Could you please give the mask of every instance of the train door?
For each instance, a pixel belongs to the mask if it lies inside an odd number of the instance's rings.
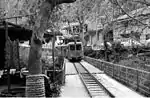
[[[82,44],[76,44],[76,55],[78,56],[75,56],[79,59],[80,58],[81,59],[83,55],[83,49]]]
[[[69,58],[70,59],[74,58],[75,54],[75,48],[76,48],[74,43],[70,44],[69,45],[69,50],[68,48],[69,52],[69,56],[68,54]]]
[[[66,50],[66,57],[68,60],[69,56],[69,45],[67,45]]]

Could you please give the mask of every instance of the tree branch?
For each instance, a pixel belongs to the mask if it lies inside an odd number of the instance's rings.
[[[131,18],[136,21],[149,28],[150,28],[150,26],[147,24],[145,24],[142,22],[129,15],[120,5],[118,1],[119,0],[115,0],[120,9],[130,18]]]
[[[132,1],[135,2],[143,4],[147,6],[150,6],[150,2],[149,4],[146,0],[143,1],[139,0],[135,1],[137,0],[133,1],[135,0]]]

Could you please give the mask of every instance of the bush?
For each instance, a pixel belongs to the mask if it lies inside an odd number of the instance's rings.
[[[96,58],[96,54],[97,56],[96,51],[92,51],[92,52],[87,55],[87,56],[91,57]]]
[[[62,56],[58,56],[55,62],[55,66],[59,68],[60,69],[61,69],[64,62],[64,57]]]
[[[84,47],[84,55],[87,56],[91,53],[93,52],[92,48],[90,48],[86,47],[85,49]]]
[[[120,60],[122,61],[118,62],[118,64],[128,66],[133,68],[137,68],[141,70],[150,71],[150,67],[149,67],[144,64],[150,64],[150,58],[144,57],[146,59],[146,63],[145,60],[140,58],[136,56],[133,56],[125,60]]]
[[[25,88],[13,88],[12,90],[11,88],[9,94],[7,89],[5,89],[1,92],[0,97],[25,97]]]
[[[61,89],[60,91],[60,85],[58,84],[54,84],[54,83],[50,85],[50,94],[51,92],[50,97],[59,97]]]
[[[60,75],[56,81],[54,80],[53,82],[53,74],[52,76],[53,72],[52,72],[48,74],[50,75],[49,79],[45,78],[45,83],[46,97],[58,97],[60,93],[60,88],[61,86],[59,81],[63,81],[61,80],[57,80],[60,79],[61,79],[61,77],[60,73],[55,72],[55,76]],[[43,65],[43,72],[44,74],[45,70],[53,70],[53,63],[52,58],[43,57],[41,60],[42,60],[42,65],[43,63],[42,67]],[[64,60],[63,56],[59,56],[55,58],[55,68],[56,70],[60,70],[61,69],[64,62]],[[55,82],[57,83],[54,83]]]

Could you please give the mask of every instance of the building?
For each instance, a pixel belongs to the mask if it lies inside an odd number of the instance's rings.
[[[96,50],[103,49],[103,45],[102,45],[104,41],[103,42],[103,38],[102,29],[98,29],[100,30],[95,31],[97,30],[88,30],[89,41],[88,39],[87,44],[87,46],[91,46],[93,50]]]
[[[31,38],[32,34],[32,30],[26,29],[22,27],[19,25],[14,24],[9,22],[3,21],[4,22],[0,22],[0,30],[2,38],[2,44],[1,44],[3,48],[2,49],[1,54],[3,55],[2,58],[3,64],[1,64],[0,69],[3,69],[5,64],[5,59],[6,61],[5,56],[5,52],[6,54],[5,50],[6,46],[5,48],[6,43],[5,45],[7,38],[6,40],[7,34],[6,33],[7,31],[8,35],[9,38],[12,42],[17,40],[22,41],[29,41]],[[7,26],[9,28],[6,28],[6,24]]]
[[[129,15],[125,15],[121,16],[114,20],[113,30],[114,34],[113,32],[114,41],[117,42],[115,41],[123,42],[131,40],[131,39],[137,41],[142,44],[146,45],[148,40],[150,39],[150,17],[149,19],[150,15],[150,6],[147,7],[138,9],[130,12]],[[143,25],[143,24],[147,24],[148,25]],[[134,18],[131,18],[132,16]],[[129,17],[130,15],[131,17]],[[142,21],[142,25],[141,23]]]
[[[103,31],[101,23],[96,24],[98,23],[95,22],[87,21],[84,23],[86,24],[84,30],[83,29],[84,35],[81,34],[83,33],[77,32],[75,31],[80,31],[78,30],[80,25],[79,23],[70,23],[70,27],[68,24],[63,26],[62,28],[63,32],[63,36],[69,35],[67,36],[69,37],[71,33],[69,32],[74,31],[78,34],[82,37],[84,36],[85,42],[84,42],[85,44],[83,45],[90,46],[91,46],[93,50],[97,50],[104,49],[103,33]],[[109,42],[112,42],[113,38],[113,31],[111,28],[111,30],[107,32],[106,37],[107,35],[107,39],[105,39]]]
[[[111,26],[107,24],[108,25],[103,26],[100,24],[102,23],[100,23],[96,25],[96,23],[89,23],[88,28],[89,41],[87,42],[87,46],[92,46],[92,49],[95,50],[103,50],[104,48],[104,37],[106,42],[107,40],[107,43],[109,43],[113,42],[113,31]]]

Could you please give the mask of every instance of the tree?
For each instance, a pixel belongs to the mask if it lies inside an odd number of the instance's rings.
[[[78,22],[80,26],[79,25],[80,29],[80,35],[82,35],[81,37],[84,43],[84,36],[83,31],[84,25],[86,21],[90,15],[90,12],[93,10],[91,10],[94,5],[94,0],[79,0],[73,4],[68,5],[64,5],[62,9],[63,9],[63,13],[62,18],[64,22],[69,22],[67,23],[74,22]]]
[[[138,12],[138,11],[133,14],[135,15],[130,16],[132,15],[129,15],[130,12],[134,10],[138,10],[140,8],[146,8],[150,5],[150,1],[148,0],[110,0],[110,1],[112,4],[112,6],[113,4],[115,9],[119,9],[120,11],[120,15],[125,15],[125,14],[130,18],[133,20],[134,20],[143,25],[147,27],[150,27],[149,24],[146,24],[141,21],[140,21],[134,18],[137,17],[139,15]]]
[[[45,96],[44,85],[44,77],[40,74],[42,74],[42,68],[40,59],[41,57],[42,50],[42,46],[43,34],[44,34],[47,27],[47,24],[46,24],[49,19],[49,15],[51,15],[53,10],[55,6],[64,3],[71,3],[75,1],[76,0],[48,0],[44,1],[38,0],[36,0],[32,3],[30,11],[32,8],[33,12],[37,12],[33,29],[33,35],[31,39],[31,44],[29,57],[28,66],[29,71],[30,75],[28,77],[27,75],[26,84],[27,87],[26,92],[26,96],[29,97],[36,96],[43,97]],[[32,1],[30,0],[29,0],[30,2]],[[35,5],[36,4],[38,5]]]
[[[104,43],[108,42],[106,41],[105,40],[105,34],[106,36],[108,31],[113,29],[113,23],[114,19],[115,19],[122,15],[126,14],[130,18],[135,21],[137,21],[137,23],[139,23],[145,26],[143,28],[143,31],[145,27],[148,27],[148,24],[146,24],[141,21],[134,18],[132,17],[134,16],[130,16],[129,13],[130,12],[137,9],[144,7],[147,7],[150,3],[148,0],[103,0],[105,1],[100,4],[102,5],[98,7],[98,5],[97,8],[99,8],[100,12],[100,13],[98,14],[103,16],[101,21],[100,21],[103,27],[104,27],[103,32],[104,39]],[[106,51],[107,49],[107,45],[104,44]],[[139,14],[135,13],[134,17],[137,17],[135,16]],[[104,26],[107,25],[109,26]],[[96,10],[96,7],[95,8]],[[106,57],[107,59],[107,56]]]

